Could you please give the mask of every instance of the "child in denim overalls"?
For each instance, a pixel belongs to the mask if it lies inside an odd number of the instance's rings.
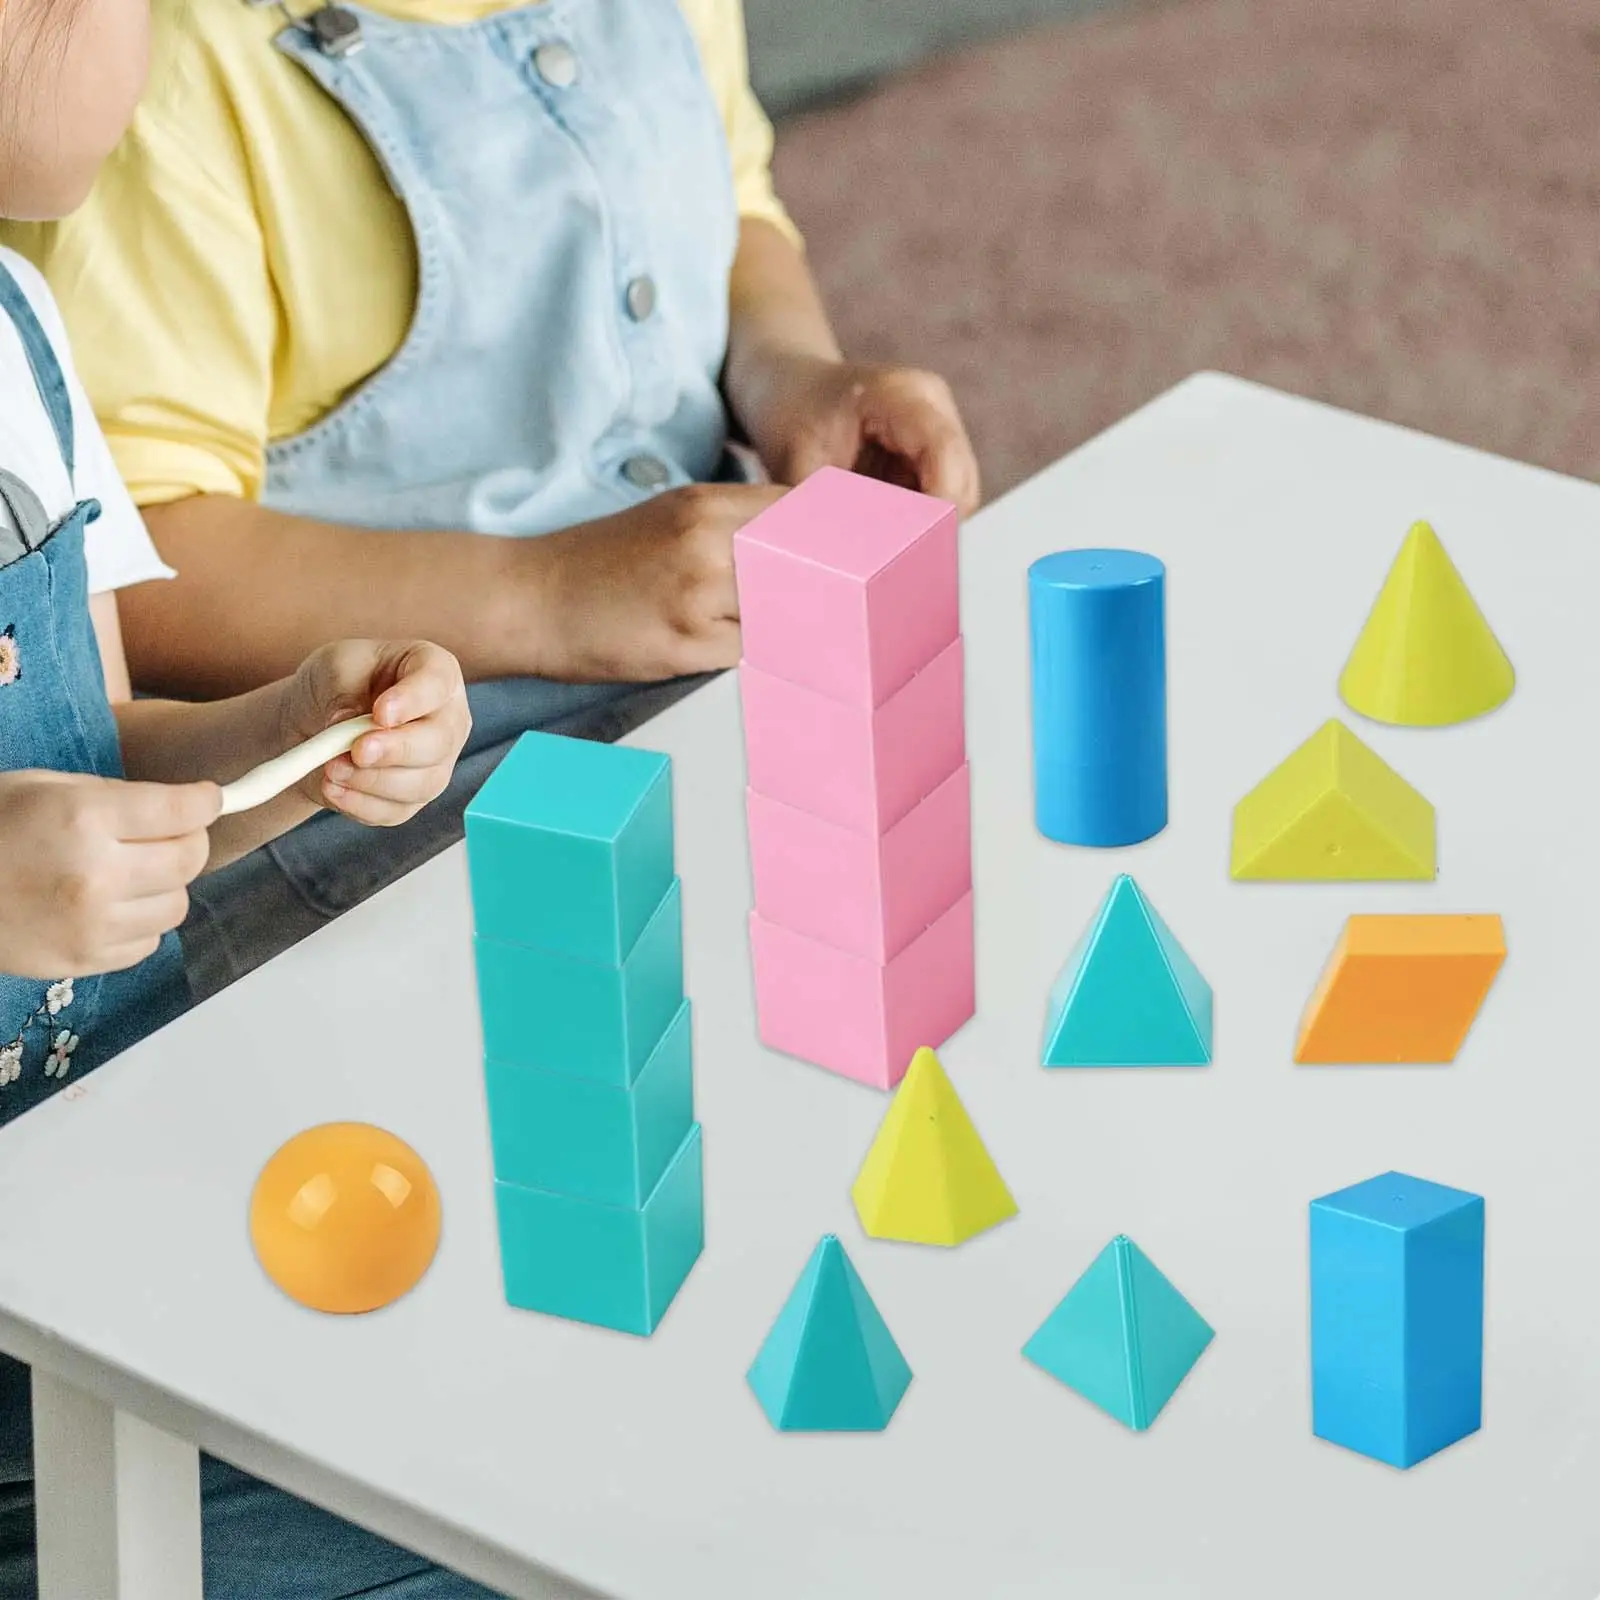
[[[0,249],[0,1124],[174,1018],[190,1002],[178,936],[189,884],[209,866],[239,856],[325,807],[371,825],[404,822],[445,788],[470,722],[455,658],[433,644],[346,642],[316,651],[292,677],[237,699],[201,706],[130,700],[113,593],[120,582],[163,576],[68,364],[58,318],[42,280],[18,257]],[[0,0],[0,213],[45,214],[72,206],[132,106],[140,59],[136,0]],[[205,1465],[207,1595],[265,1600],[346,1595],[406,1578],[406,1596],[468,1596],[481,1591],[210,1460]],[[0,1597],[18,1600],[35,1592],[27,1370],[0,1356]],[[289,792],[242,815],[220,816],[222,782],[329,725],[363,711],[379,724],[353,751]],[[287,1530],[293,1560],[275,1560],[271,1534]]]

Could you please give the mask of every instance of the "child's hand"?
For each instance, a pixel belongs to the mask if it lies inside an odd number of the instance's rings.
[[[979,468],[954,400],[942,378],[914,369],[864,365],[793,355],[778,360],[763,385],[757,416],[749,418],[753,441],[776,480],[793,485],[826,464],[852,470],[953,502],[964,517],[977,509],[980,498]]]
[[[733,667],[740,657],[740,637],[733,557],[734,535],[787,491],[771,485],[692,484],[663,492],[621,513],[520,543],[519,558],[540,565],[540,610],[527,621],[532,634],[545,642],[539,675],[571,682],[658,681]]]
[[[181,925],[188,911],[187,886],[205,869],[209,852],[208,826],[220,815],[221,790],[212,782],[177,785],[120,782],[41,770],[0,773],[0,971],[44,981],[110,972],[133,966],[155,952],[162,936]]]
[[[295,746],[335,723],[369,713],[379,727],[302,784],[301,792],[313,802],[371,826],[396,826],[444,792],[472,724],[461,671],[454,655],[427,642],[341,641],[316,651],[285,686],[283,721],[285,749]]]

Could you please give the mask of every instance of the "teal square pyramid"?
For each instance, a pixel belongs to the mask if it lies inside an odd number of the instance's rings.
[[[1045,1067],[1205,1066],[1212,1060],[1213,991],[1133,879],[1125,874],[1117,876],[1091,924],[1075,946],[1051,991],[1042,1058]]]
[[[911,1371],[837,1236],[827,1235],[819,1242],[749,1370],[746,1379],[772,1424],[781,1431],[877,1432],[886,1427],[911,1381]]]
[[[1024,1357],[1133,1430],[1144,1431],[1154,1421],[1213,1338],[1213,1330],[1131,1239],[1120,1235],[1103,1250],[1024,1347]]]

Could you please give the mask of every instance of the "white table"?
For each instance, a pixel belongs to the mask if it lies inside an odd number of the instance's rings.
[[[863,1240],[847,1192],[886,1101],[756,1045],[747,968],[741,753],[734,681],[724,678],[636,736],[673,756],[707,1174],[708,1250],[660,1332],[647,1343],[507,1310],[498,1281],[461,852],[450,853],[0,1136],[0,1344],[52,1374],[42,1447],[59,1472],[120,1473],[122,1515],[87,1529],[63,1503],[47,1519],[53,1553],[69,1533],[80,1564],[49,1596],[105,1600],[120,1556],[123,1600],[192,1600],[194,1443],[520,1597],[597,1593],[634,1600],[1060,1600],[1221,1600],[1591,1600],[1600,1584],[1600,1208],[1594,1174],[1600,832],[1594,825],[1594,599],[1600,592],[1600,490],[1211,375],[1190,381],[975,519],[964,544],[979,930],[979,1014],[942,1056],[1021,1204],[1018,1220],[950,1254]],[[1432,518],[1520,669],[1517,696],[1482,724],[1434,735],[1357,727],[1439,807],[1441,876],[1436,886],[1243,886],[1227,880],[1228,813],[1237,797],[1333,713],[1337,671],[1411,519]],[[1394,1166],[1487,1195],[1490,1250],[1485,1430],[1407,1475],[1317,1442],[1309,1434],[1305,1230],[1310,1199]],[[1139,546],[1169,562],[1173,824],[1149,846],[1112,856],[1049,847],[1031,827],[1023,571],[1037,554],[1085,542]],[[259,1163],[294,1130],[335,1117],[369,1119],[416,1143],[441,1182],[446,1231],[435,1267],[409,1299],[370,1319],[330,1320],[298,1310],[264,1282],[248,1249],[244,1208]],[[1512,954],[1459,1063],[1443,1070],[1296,1070],[1289,1057],[1297,1015],[1348,912],[1398,908],[1503,912]],[[1208,1071],[1045,1074],[1035,1055],[1048,983],[1117,869],[1132,869],[1218,992],[1217,1062]],[[1022,1361],[1018,1349],[1096,1251],[1118,1230],[1130,1233],[1215,1325],[1218,1338],[1148,1435],[1131,1435]],[[819,1234],[839,1231],[917,1374],[886,1435],[783,1438],[753,1404],[742,1375]]]

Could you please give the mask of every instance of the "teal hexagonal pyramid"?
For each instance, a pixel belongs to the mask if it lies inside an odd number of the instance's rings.
[[[838,1238],[828,1234],[818,1244],[747,1374],[748,1382],[772,1424],[782,1431],[874,1432],[885,1428],[911,1380],[911,1371]]]
[[[1047,1067],[1203,1066],[1211,1062],[1213,998],[1208,984],[1131,877],[1118,875],[1089,928],[1077,942],[1051,991],[1041,1064]]]
[[[1213,1330],[1129,1237],[1119,1236],[1108,1244],[1024,1347],[1024,1357],[1132,1429],[1142,1431],[1151,1425],[1213,1338]]]

